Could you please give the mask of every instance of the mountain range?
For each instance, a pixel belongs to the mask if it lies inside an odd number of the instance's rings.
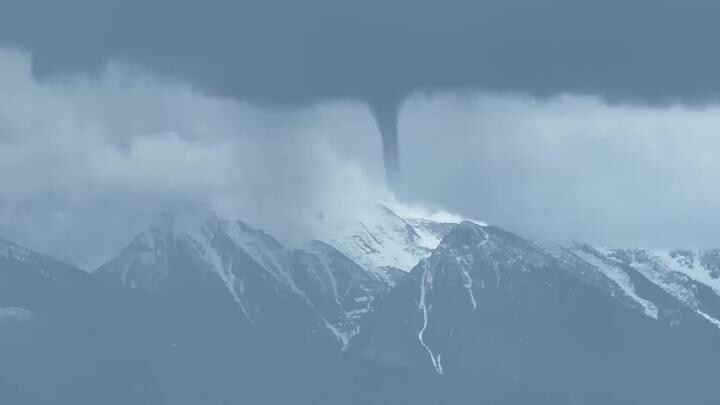
[[[272,236],[241,221],[222,218],[205,208],[188,207],[170,212],[136,236],[117,256],[91,273],[0,239],[0,403],[17,404],[379,404],[718,404],[715,386],[720,370],[720,251],[621,249],[578,243],[561,245],[530,240],[494,226],[463,220],[441,221],[409,215],[378,204],[349,219],[320,215],[315,218],[317,234],[301,247],[286,247]]]

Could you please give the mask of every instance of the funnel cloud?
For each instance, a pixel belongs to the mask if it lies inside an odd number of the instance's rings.
[[[98,74],[110,61],[135,65],[166,78],[189,81],[204,92],[256,104],[284,108],[295,108],[335,100],[369,101],[384,140],[388,177],[397,176],[396,126],[398,106],[409,96],[417,93],[487,91],[494,93],[517,93],[542,98],[563,94],[590,95],[611,101],[647,104],[703,104],[720,98],[720,56],[714,46],[720,41],[719,2],[710,0],[608,0],[603,2],[584,0],[443,0],[240,0],[67,0],[62,2],[46,0],[0,0],[0,44],[32,52],[34,76],[42,79],[75,74]]]
[[[382,139],[383,159],[386,175],[387,182],[390,187],[397,185],[398,180],[400,173],[398,124],[399,112],[399,106],[398,102],[392,99],[381,99],[369,103]]]

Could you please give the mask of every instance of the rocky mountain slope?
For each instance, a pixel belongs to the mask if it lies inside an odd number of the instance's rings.
[[[225,403],[242,400],[258,403],[487,403],[514,404],[715,403],[714,382],[720,367],[720,254],[714,251],[658,251],[600,248],[581,243],[563,246],[533,242],[493,226],[469,222],[452,223],[402,216],[385,206],[376,206],[350,220],[319,216],[319,232],[301,248],[291,248],[240,221],[224,219],[205,209],[189,207],[167,215],[134,238],[118,256],[91,274],[0,240],[0,387],[0,399],[36,404],[144,403],[161,404]]]

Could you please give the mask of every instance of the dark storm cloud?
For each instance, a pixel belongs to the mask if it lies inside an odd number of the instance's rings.
[[[720,2],[709,0],[596,0],[362,0],[221,0],[199,1],[177,0],[1,0],[0,5],[0,34],[3,41],[30,49],[34,54],[34,70],[40,76],[70,70],[96,70],[110,59],[123,59],[192,80],[207,91],[253,101],[272,103],[303,103],[332,98],[397,99],[412,91],[477,88],[542,95],[565,92],[588,93],[647,101],[673,99],[695,101],[720,96],[720,58],[713,47],[720,38]]]
[[[411,92],[482,90],[525,93],[538,96],[566,93],[596,94],[611,100],[651,103],[674,102],[701,102],[720,98],[720,56],[714,49],[720,38],[720,3],[713,0],[421,0],[207,0],[0,0],[0,41],[33,51],[34,73],[39,77],[68,72],[99,71],[109,59],[133,62],[163,74],[191,81],[208,92],[253,102],[277,105],[299,105],[336,98],[360,99],[370,103],[385,137],[387,163],[390,170],[398,163],[393,161],[398,104]]]

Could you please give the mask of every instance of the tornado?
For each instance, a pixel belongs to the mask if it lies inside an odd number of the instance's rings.
[[[383,159],[388,187],[395,188],[399,179],[400,170],[399,155],[398,120],[400,103],[395,99],[386,99],[374,100],[368,103],[381,136],[382,141]]]

